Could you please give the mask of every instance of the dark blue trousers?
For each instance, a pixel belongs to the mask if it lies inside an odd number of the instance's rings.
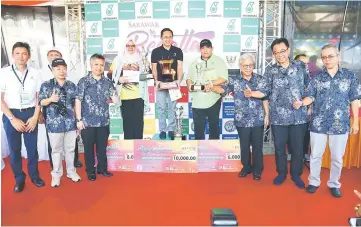
[[[31,179],[35,180],[39,178],[38,165],[38,156],[37,143],[38,127],[36,127],[34,131],[29,133],[27,132],[22,133],[17,131],[12,125],[9,119],[3,114],[3,122],[9,146],[11,167],[15,177],[16,183],[20,183],[25,182],[26,176],[22,169],[22,163],[21,150],[22,146],[21,135],[24,134],[24,141],[27,152],[28,160],[28,173]],[[21,112],[22,111],[17,110],[12,110],[12,114],[17,118],[22,120],[25,124],[34,113],[35,108]]]

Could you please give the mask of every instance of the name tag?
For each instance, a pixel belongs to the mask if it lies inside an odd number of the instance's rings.
[[[31,100],[30,95],[27,91],[22,90],[21,95],[21,105],[22,107],[27,106],[29,105]]]

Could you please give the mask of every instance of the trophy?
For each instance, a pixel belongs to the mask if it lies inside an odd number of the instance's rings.
[[[178,88],[178,84],[174,81],[174,77],[176,73],[171,67],[174,60],[172,59],[168,60],[160,60],[159,62],[161,70],[161,75],[158,76],[162,79],[158,80],[160,81],[159,86],[158,88],[161,90],[166,90]]]
[[[183,116],[183,106],[178,106],[177,104],[175,112],[176,121],[176,125],[175,130],[174,140],[182,140],[183,138],[182,124]]]
[[[149,74],[151,74],[151,65],[147,58],[147,57],[149,53],[147,50],[146,52],[144,46],[142,46],[142,50],[140,54],[141,54],[142,58],[142,61],[144,68],[142,73]]]
[[[196,67],[196,77],[195,82],[192,86],[191,84],[191,91],[204,91],[205,89],[205,83],[203,75],[204,74],[205,66],[203,62],[198,62],[195,67]]]

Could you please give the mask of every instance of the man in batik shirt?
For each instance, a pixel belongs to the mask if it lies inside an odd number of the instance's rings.
[[[349,70],[339,66],[339,50],[333,45],[325,45],[321,51],[321,58],[325,67],[310,83],[308,89],[308,97],[304,98],[302,102],[295,102],[294,106],[297,110],[300,106],[308,105],[313,103],[313,108],[310,126],[311,149],[310,166],[309,185],[306,192],[315,193],[320,184],[320,174],[323,154],[328,140],[331,153],[331,168],[329,181],[327,183],[332,195],[337,198],[341,197],[341,193],[340,189],[341,185],[339,181],[343,165],[343,158],[348,140],[349,134],[357,134],[359,130],[358,114],[361,91],[359,81],[356,75]],[[354,120],[350,127],[350,104],[353,114]]]
[[[270,112],[270,119],[272,132],[274,137],[275,151],[275,156],[278,175],[274,180],[274,185],[281,185],[285,180],[288,173],[286,149],[286,144],[292,155],[290,168],[291,178],[297,187],[304,189],[305,185],[301,177],[303,170],[303,140],[305,132],[307,128],[308,117],[307,112],[307,107],[303,106],[296,110],[292,106],[295,101],[301,102],[302,98],[305,97],[305,92],[309,82],[309,73],[307,67],[302,61],[296,60],[290,60],[290,50],[288,40],[284,38],[280,38],[272,41],[271,48],[274,56],[277,62],[267,69],[264,76],[268,81],[267,88],[269,92]]]
[[[78,90],[76,100],[76,117],[78,130],[81,130],[81,134],[84,146],[84,150],[86,169],[88,179],[92,181],[96,180],[95,170],[94,145],[95,143],[98,163],[96,172],[110,178],[113,174],[107,171],[107,162],[106,151],[107,143],[110,131],[109,124],[110,124],[109,109],[109,100],[112,99],[114,103],[117,103],[117,96],[112,81],[107,78],[103,75],[104,71],[104,56],[95,53],[90,59],[91,72],[86,76],[80,79],[78,83]]]

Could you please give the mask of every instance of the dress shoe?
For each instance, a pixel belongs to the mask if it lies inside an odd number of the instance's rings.
[[[312,194],[316,192],[318,188],[318,187],[312,185],[308,185],[306,189],[307,192]]]
[[[331,193],[334,197],[339,198],[342,196],[341,192],[339,188],[330,188]]]
[[[238,177],[243,178],[247,176],[247,175],[251,173],[251,171],[249,171],[241,170],[238,175]]]
[[[23,190],[25,186],[25,182],[21,182],[23,183],[16,183],[16,185],[14,187],[14,192],[18,193],[23,191]]]
[[[88,176],[88,180],[93,181],[97,180],[96,179],[96,174],[94,173],[88,173],[87,176]]]
[[[253,174],[253,179],[257,181],[261,180],[261,175],[259,174]]]
[[[79,161],[75,162],[74,163],[74,167],[79,168],[80,168],[84,165]]]
[[[303,189],[305,188],[305,184],[303,180],[298,176],[292,176],[291,178],[292,180],[298,188]]]
[[[280,174],[274,179],[273,183],[276,185],[280,185],[285,181],[286,177],[286,175],[284,174]]]
[[[97,171],[97,173],[107,177],[109,177],[113,176],[113,173],[111,173],[106,170],[102,171]]]
[[[32,179],[31,182],[35,184],[37,187],[41,187],[45,186],[45,182],[40,178],[36,178],[38,179]]]

